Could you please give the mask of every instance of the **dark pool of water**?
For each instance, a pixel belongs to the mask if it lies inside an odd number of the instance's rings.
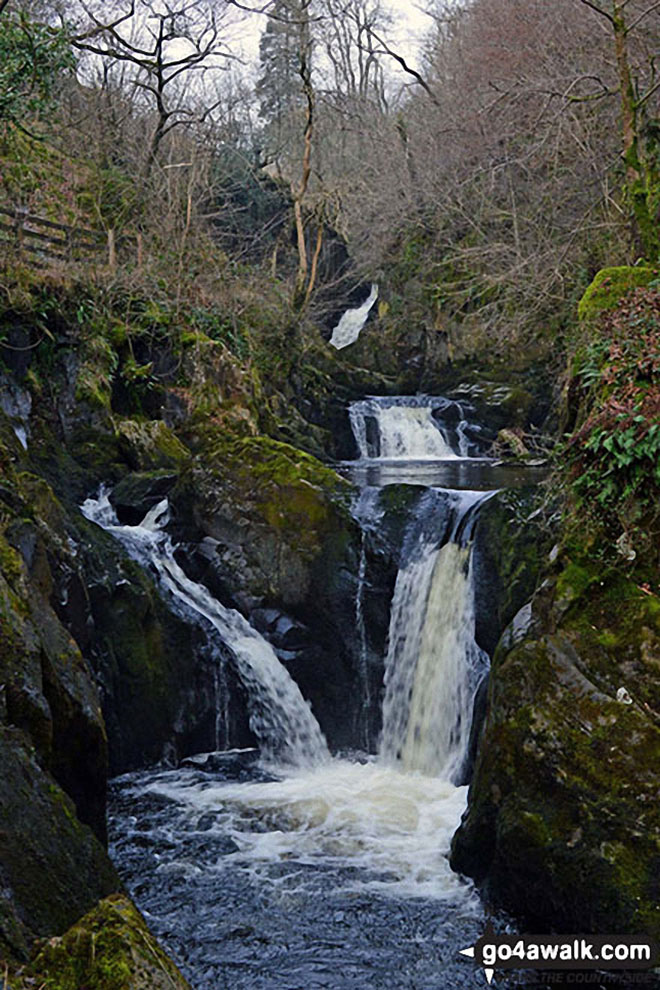
[[[457,459],[453,460],[435,461],[347,461],[337,465],[337,470],[359,487],[382,487],[395,484],[407,484],[458,490],[489,491],[497,489],[514,488],[537,485],[548,477],[549,468],[546,464],[528,465],[499,463],[486,459]]]
[[[352,886],[358,870],[339,855],[334,863],[313,864],[294,857],[266,863],[235,862],[237,846],[230,834],[219,833],[214,815],[191,816],[188,808],[148,789],[157,782],[180,780],[180,773],[155,770],[126,775],[111,784],[110,817],[111,853],[121,875],[152,929],[177,962],[195,990],[313,990],[320,987],[330,990],[439,990],[485,986],[484,976],[457,951],[472,945],[482,932],[485,921],[480,905],[458,907],[436,900],[382,896]],[[200,785],[212,787],[221,779],[248,782],[265,779],[258,766],[241,759],[218,761],[213,770],[199,770]],[[243,827],[272,830],[274,825],[255,818]]]

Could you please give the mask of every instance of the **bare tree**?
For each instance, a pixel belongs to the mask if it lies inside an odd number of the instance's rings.
[[[223,68],[236,57],[229,50],[220,33],[227,7],[221,4],[219,12],[212,0],[180,0],[172,4],[162,4],[155,0],[131,0],[129,8],[110,19],[103,16],[103,7],[83,0],[82,7],[87,24],[73,37],[73,44],[80,51],[96,57],[113,67],[128,66],[131,72],[131,83],[136,93],[145,96],[154,114],[154,124],[148,143],[146,159],[146,171],[150,169],[157,157],[163,140],[172,130],[199,118],[199,109],[192,109],[188,90],[194,85],[193,80],[213,69]],[[214,106],[205,106],[202,118],[212,112]]]

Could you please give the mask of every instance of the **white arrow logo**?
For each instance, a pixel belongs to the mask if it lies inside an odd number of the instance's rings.
[[[474,959],[475,955],[475,948],[474,946],[463,950],[459,950],[461,955],[462,954],[470,958]],[[485,968],[484,972],[487,980],[488,984],[491,985],[494,977],[494,969],[490,968]]]

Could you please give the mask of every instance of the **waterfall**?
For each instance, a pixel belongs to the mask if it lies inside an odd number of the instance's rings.
[[[422,542],[413,558],[399,571],[392,603],[388,649],[385,665],[385,693],[380,754],[385,761],[397,763],[405,770],[439,775],[446,779],[457,780],[465,764],[469,743],[474,697],[479,683],[488,666],[488,657],[475,642],[474,596],[471,566],[471,529],[478,507],[494,493],[452,492],[453,516],[449,541],[438,548],[437,542]]]
[[[385,664],[385,690],[380,756],[388,762],[397,764],[405,771],[416,771],[454,781],[460,780],[468,752],[474,697],[479,683],[488,666],[488,657],[475,642],[474,596],[471,570],[470,517],[474,520],[477,507],[493,493],[455,492],[453,528],[449,541],[440,547],[434,542],[424,542],[417,549],[417,553],[398,574],[392,603],[388,651]]]
[[[469,428],[464,411],[460,404],[440,397],[412,396],[408,397],[372,397],[351,404],[349,411],[351,426],[361,459],[387,461],[450,460],[468,457],[475,446],[466,433]]]
[[[343,349],[356,341],[366,323],[372,308],[378,296],[378,285],[373,283],[369,296],[361,306],[347,310],[343,315],[333,332],[330,342],[336,349]]]
[[[235,661],[238,674],[246,690],[250,712],[250,727],[260,741],[265,756],[298,766],[316,765],[330,758],[327,746],[320,728],[307,702],[268,642],[256,631],[238,611],[223,606],[204,586],[189,579],[175,560],[173,546],[163,529],[168,520],[168,504],[166,499],[150,510],[138,526],[119,525],[107,495],[102,491],[97,499],[88,498],[80,509],[87,518],[103,527],[122,542],[131,556],[145,568],[155,572],[160,585],[177,611],[188,621],[200,621],[218,637],[220,658],[224,647],[228,648]]]
[[[496,488],[488,460],[478,463],[479,431],[460,404],[437,396],[367,398],[351,407],[350,416],[359,450],[376,482],[363,485],[351,511],[361,530],[361,544],[356,547],[352,609],[341,613],[354,630],[354,692],[360,694],[352,740],[366,751],[327,758],[327,747],[306,703],[271,649],[238,613],[230,612],[181,572],[162,528],[165,501],[137,527],[119,527],[98,501],[93,512],[152,571],[189,616],[203,615],[231,650],[248,695],[253,727],[270,751],[285,752],[290,765],[265,776],[256,764],[253,772],[232,752],[209,754],[196,766],[145,772],[125,784],[132,809],[150,808],[149,795],[167,796],[162,812],[165,843],[157,870],[148,862],[140,889],[154,889],[152,917],[172,898],[163,922],[168,931],[178,927],[190,885],[199,882],[201,903],[226,904],[241,909],[241,890],[258,891],[259,904],[249,903],[245,916],[269,923],[273,905],[294,899],[296,928],[312,915],[316,933],[326,890],[329,904],[346,905],[357,929],[369,928],[361,905],[382,902],[382,897],[409,898],[404,916],[435,902],[429,916],[449,919],[452,926],[479,908],[474,888],[449,868],[449,849],[467,802],[466,782],[475,696],[489,661],[476,642],[472,549],[478,512]],[[377,701],[375,635],[369,622],[381,614],[393,555],[399,564],[390,607],[388,639],[383,659],[382,729],[375,755],[369,733]],[[202,973],[208,969],[208,936],[197,934],[197,914],[185,939],[186,953],[199,951]],[[422,470],[429,476],[435,458],[444,487],[409,481],[411,458],[427,459]],[[296,961],[285,985],[304,985]],[[489,491],[476,491],[475,475],[482,471]],[[336,913],[344,941],[344,908]],[[384,497],[384,485],[405,483]],[[434,985],[435,973],[413,985]],[[136,811],[148,829],[149,811]],[[207,988],[221,983],[219,967]],[[460,972],[446,984],[461,984]],[[225,842],[232,852],[219,854]],[[170,891],[180,874],[181,886]]]

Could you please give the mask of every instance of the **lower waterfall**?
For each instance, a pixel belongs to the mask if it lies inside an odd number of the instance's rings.
[[[412,561],[399,571],[392,604],[388,652],[385,664],[385,695],[383,705],[383,727],[380,751],[382,757],[408,771],[435,774],[451,781],[460,777],[467,757],[474,699],[479,682],[488,668],[488,658],[474,640],[474,600],[471,570],[471,549],[466,534],[458,535],[461,524],[491,493],[449,493],[454,503],[455,519],[449,541],[440,547],[435,543],[422,543]]]
[[[156,775],[145,788],[182,804],[194,820],[214,809],[223,808],[224,823],[238,847],[237,856],[243,863],[272,865],[289,859],[327,867],[341,860],[351,864],[351,888],[390,894],[465,902],[473,897],[471,888],[450,870],[445,856],[465,805],[466,788],[454,785],[466,755],[474,690],[488,660],[475,645],[468,541],[456,542],[461,522],[486,496],[482,493],[443,493],[448,496],[450,541],[443,546],[423,542],[414,548],[414,559],[399,571],[392,607],[380,753],[352,758],[330,758],[320,730],[306,702],[267,642],[237,613],[214,600],[206,588],[189,580],[174,559],[174,550],[160,527],[166,518],[166,501],[151,511],[139,527],[118,526],[105,497],[85,503],[84,512],[122,540],[136,558],[156,570],[160,581],[180,608],[209,620],[236,658],[240,675],[252,699],[252,725],[268,757],[267,769],[276,778],[242,783],[212,782],[193,771],[170,771]],[[257,830],[240,824],[246,817],[262,823]]]

